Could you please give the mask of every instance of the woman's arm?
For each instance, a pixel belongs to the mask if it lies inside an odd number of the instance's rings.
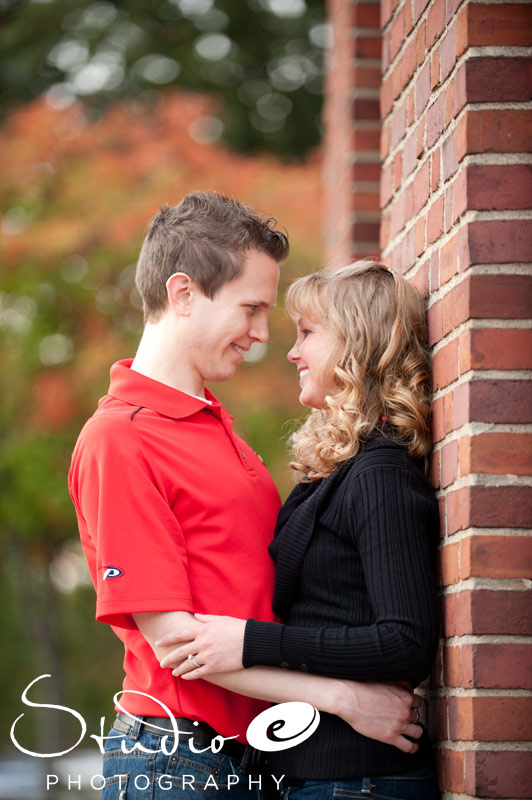
[[[418,738],[422,732],[421,726],[413,723],[417,716],[414,710],[421,706],[421,698],[401,686],[391,684],[361,683],[333,680],[328,678],[278,669],[258,667],[248,670],[212,675],[207,678],[210,682],[234,692],[270,702],[284,702],[296,700],[309,703],[320,710],[339,716],[361,734],[394,746],[405,752],[412,753],[417,751],[418,745],[405,737]],[[159,644],[166,633],[178,627],[185,632],[195,624],[192,616],[186,612],[134,613],[133,619],[159,659],[163,659],[172,649]]]
[[[375,620],[371,625],[353,627],[307,628],[253,620],[244,621],[226,617],[196,616],[200,622],[185,636],[166,637],[165,644],[187,641],[162,662],[175,668],[176,662],[193,652],[202,666],[197,671],[191,663],[182,664],[173,671],[177,675],[186,675],[186,679],[203,678],[214,672],[253,666],[283,666],[332,677],[362,680],[406,680],[416,685],[428,674],[434,657],[438,634],[438,620],[432,562],[434,529],[436,508],[421,486],[419,477],[402,465],[373,466],[352,480],[345,495],[349,498],[346,517],[350,528],[349,533],[357,547],[363,566],[367,592]]]

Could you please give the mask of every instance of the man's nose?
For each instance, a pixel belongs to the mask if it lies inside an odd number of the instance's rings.
[[[256,341],[264,343],[268,341],[269,337],[268,322],[267,316],[265,315],[254,320],[252,326],[249,331],[249,336]]]

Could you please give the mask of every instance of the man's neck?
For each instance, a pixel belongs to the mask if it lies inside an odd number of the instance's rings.
[[[132,364],[131,369],[180,391],[199,397],[205,397],[205,387],[201,377],[192,373],[185,361],[176,339],[175,331],[171,329],[173,321],[163,317],[159,322],[146,324],[138,349]]]

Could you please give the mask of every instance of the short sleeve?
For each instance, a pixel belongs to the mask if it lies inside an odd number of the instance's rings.
[[[93,420],[84,428],[74,452],[69,478],[69,488],[77,512],[81,538],[97,594],[96,619],[120,627],[135,628],[131,613],[180,610],[193,612],[193,608],[187,575],[187,553],[182,529],[165,494],[163,483],[154,473],[147,456],[147,451],[134,425],[122,420],[112,424]]]

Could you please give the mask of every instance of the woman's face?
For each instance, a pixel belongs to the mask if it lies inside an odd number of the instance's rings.
[[[331,357],[339,348],[339,339],[330,327],[313,321],[306,317],[300,317],[297,321],[297,341],[287,355],[288,359],[298,367],[301,390],[299,402],[303,405],[319,409],[326,408],[325,398],[334,388],[334,375],[331,369],[327,365]]]

